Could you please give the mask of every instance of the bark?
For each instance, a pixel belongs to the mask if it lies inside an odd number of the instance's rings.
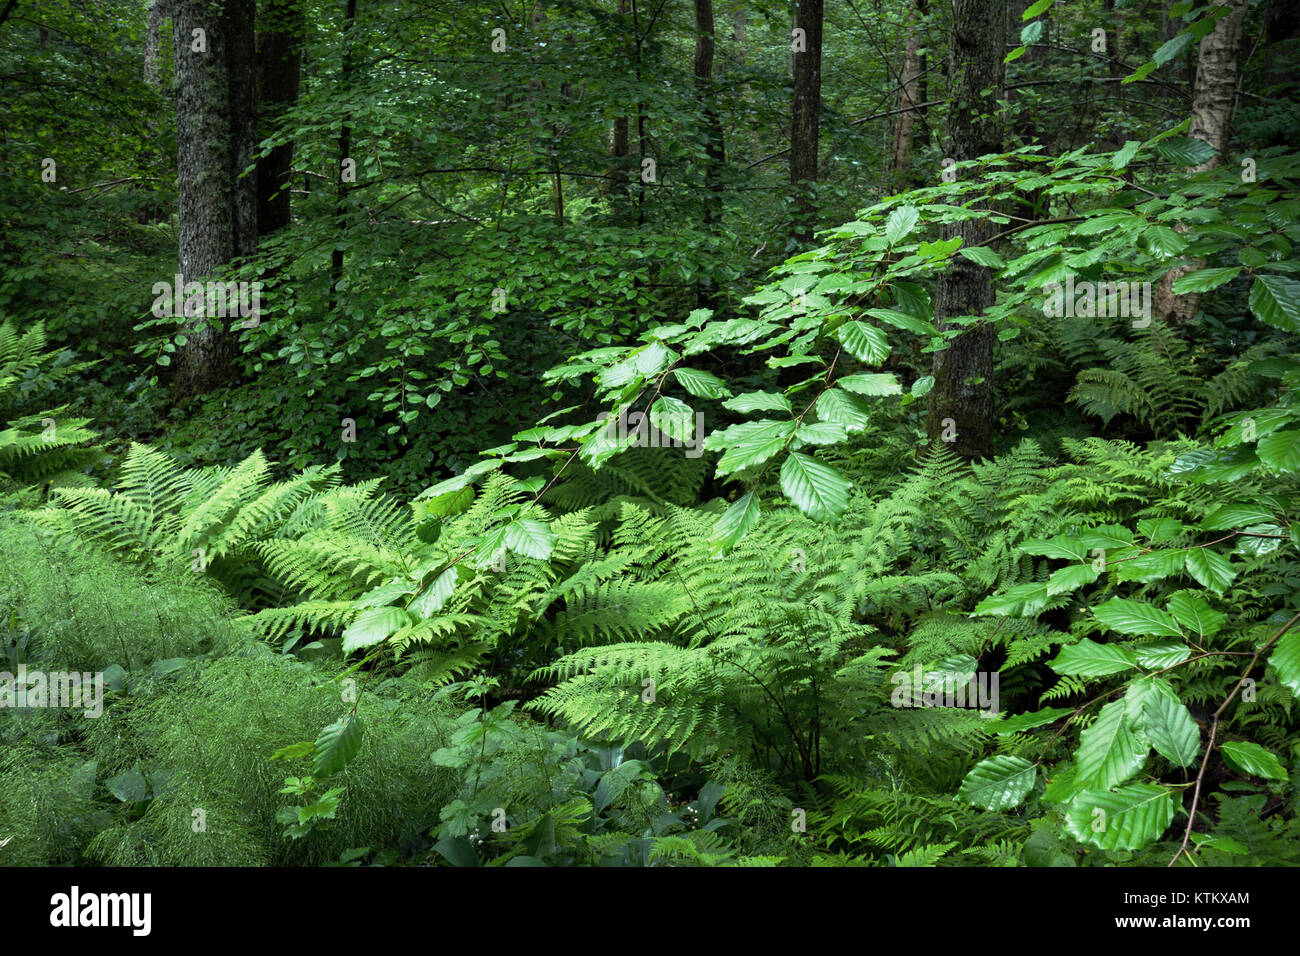
[[[166,0],[150,0],[147,11],[144,59],[142,76],[146,84],[157,89],[160,85],[160,33],[163,22],[169,14],[165,8]]]
[[[948,71],[950,96],[945,153],[959,162],[1002,149],[1003,136],[997,103],[1004,83],[1003,52],[1005,37],[1003,4],[990,0],[954,0]],[[991,456],[994,442],[993,352],[996,339],[993,327],[982,323],[973,325],[950,341],[947,348],[933,354],[934,385],[929,397],[928,434],[931,441],[942,440],[946,430],[956,438],[948,446],[967,459]],[[990,271],[957,255],[939,279],[935,303],[936,327],[942,331],[952,327],[951,318],[982,314],[995,301]],[[988,220],[969,220],[942,228],[943,238],[960,235],[968,247],[991,238],[994,227]]]
[[[346,205],[347,185],[342,179],[343,161],[350,158],[351,130],[350,115],[344,115],[338,145],[338,161],[335,172],[337,178],[336,189],[335,216],[336,228],[341,236],[347,227]],[[344,19],[344,53],[340,81],[341,87],[345,95],[349,90],[354,70],[355,54],[353,31],[356,15],[356,0],[347,0]],[[342,281],[345,257],[341,244],[336,244],[331,256],[331,282],[329,308],[332,313],[337,308],[339,289]]]
[[[1236,98],[1239,69],[1239,49],[1246,8],[1245,0],[1233,0],[1232,12],[1218,20],[1214,30],[1201,40],[1198,52],[1196,76],[1193,91],[1192,120],[1188,135],[1205,141],[1219,152],[1204,163],[1188,168],[1193,173],[1214,169],[1221,163],[1221,154],[1226,147]],[[1152,312],[1158,319],[1178,324],[1191,320],[1199,312],[1201,297],[1199,293],[1175,295],[1172,290],[1173,283],[1183,276],[1204,267],[1203,259],[1170,269],[1159,281],[1153,295]],[[1174,227],[1179,233],[1187,230],[1181,222]]]
[[[259,119],[263,122],[262,139],[271,136],[275,126],[298,101],[301,70],[301,45],[304,28],[302,10],[297,0],[268,0],[263,11],[263,25],[258,37],[258,87]],[[290,183],[294,146],[291,141],[277,145],[259,161],[257,170],[258,218],[259,235],[265,236],[288,225],[291,220]]]
[[[909,159],[913,140],[916,117],[914,108],[919,101],[919,81],[921,69],[919,51],[921,45],[919,0],[915,0],[910,7],[904,28],[906,35],[898,108],[906,111],[899,114],[894,132],[891,167],[894,183],[901,183]]]
[[[814,222],[814,202],[813,187],[818,178],[818,145],[821,104],[821,62],[823,22],[823,0],[800,0],[794,25],[804,31],[806,50],[792,53],[794,90],[791,117],[790,181],[794,198],[794,236],[801,241],[811,239]]]
[[[250,255],[256,244],[256,201],[254,176],[239,176],[251,164],[255,118],[252,73],[254,8],[252,0],[223,0],[219,5],[200,0],[173,0],[178,154],[178,196],[179,272],[183,282],[202,281],[239,256]],[[175,385],[181,396],[206,392],[229,380],[233,355],[231,338],[221,319],[196,318],[187,328],[187,344],[177,352]],[[193,30],[205,30],[207,52],[192,52]],[[179,289],[175,300],[184,301]]]

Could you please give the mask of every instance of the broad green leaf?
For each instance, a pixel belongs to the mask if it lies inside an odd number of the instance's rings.
[[[1278,640],[1268,661],[1282,684],[1289,689],[1294,696],[1300,699],[1300,630],[1292,628]]]
[[[314,772],[317,777],[328,776],[341,770],[359,753],[362,743],[363,729],[360,717],[354,713],[324,728],[315,742],[314,759]]]
[[[870,422],[870,408],[860,397],[836,388],[831,388],[819,396],[815,404],[815,411],[822,421],[840,423],[851,433],[864,430]]]
[[[1187,552],[1179,549],[1163,549],[1114,563],[1112,567],[1116,572],[1116,579],[1121,582],[1133,581],[1144,583],[1160,580],[1178,574],[1184,569]]]
[[[1274,780],[1287,781],[1289,777],[1285,769],[1275,755],[1258,744],[1247,742],[1226,742],[1221,747],[1222,756],[1230,766],[1242,773]]]
[[[758,411],[777,411],[792,413],[790,401],[783,395],[775,393],[761,392],[753,392],[735,396],[723,402],[723,406],[731,410],[743,413]]]
[[[830,445],[839,443],[847,440],[848,430],[842,424],[835,422],[815,422],[801,425],[796,432],[796,439],[811,445]]]
[[[1173,821],[1177,807],[1172,791],[1152,784],[1132,783],[1111,792],[1089,790],[1078,794],[1067,807],[1065,817],[1068,832],[1078,840],[1109,851],[1142,849],[1158,841]]]
[[[872,325],[858,321],[846,321],[836,330],[835,335],[848,351],[858,360],[868,364],[878,365],[888,357],[890,350],[887,337],[884,332]]]
[[[1161,693],[1153,693],[1146,696],[1139,725],[1157,752],[1177,766],[1184,767],[1189,766],[1199,754],[1201,746],[1200,731],[1185,705]]]
[[[1201,528],[1205,530],[1214,530],[1239,529],[1251,525],[1275,521],[1275,514],[1268,509],[1256,505],[1244,503],[1227,503],[1219,506],[1209,513],[1201,523]]]
[[[1274,275],[1256,275],[1249,293],[1248,300],[1249,308],[1260,321],[1288,332],[1300,332],[1300,280]]]
[[[680,385],[693,396],[709,399],[718,399],[732,394],[721,378],[712,373],[690,368],[680,367],[673,370],[673,374]]]
[[[650,424],[663,435],[675,440],[685,442],[695,434],[696,412],[687,404],[675,398],[661,395],[652,405],[649,412]]]
[[[1257,453],[1260,461],[1279,473],[1290,474],[1300,470],[1300,429],[1287,429],[1274,432],[1258,442]]]
[[[1154,61],[1159,65],[1163,65],[1170,60],[1182,54],[1193,42],[1193,36],[1189,31],[1177,35],[1160,46],[1153,55]],[[1185,163],[1182,165],[1196,165],[1189,163]]]
[[[1218,268],[1202,269],[1184,276],[1173,282],[1173,293],[1180,295],[1191,293],[1203,293],[1209,291],[1234,279],[1242,272],[1241,267]]]
[[[1172,615],[1151,605],[1138,601],[1121,598],[1114,598],[1093,609],[1094,615],[1099,622],[1117,633],[1147,636],[1181,637],[1182,633]]]
[[[1047,539],[1027,539],[1019,545],[1019,549],[1027,554],[1036,555],[1053,558],[1061,558],[1079,561],[1087,560],[1089,553],[1089,548],[1079,539],[1063,535]]]
[[[458,569],[453,565],[440,574],[421,594],[414,599],[408,607],[409,612],[419,621],[426,620],[442,609],[446,601],[454,591],[458,578]]]
[[[893,326],[921,335],[934,334],[933,326],[926,320],[907,313],[891,309],[875,308],[866,311],[867,315]]]
[[[556,538],[549,525],[539,520],[523,518],[514,521],[505,528],[503,543],[508,550],[521,555],[541,560],[548,560],[553,550]]]
[[[750,492],[743,495],[730,505],[718,519],[714,527],[710,542],[714,553],[721,553],[727,551],[743,538],[757,522],[761,513],[760,503],[756,493]]]
[[[976,606],[973,613],[979,615],[994,615],[1031,617],[1046,605],[1048,599],[1046,583],[1026,583],[1008,588],[1004,592],[987,597]]]
[[[892,246],[911,232],[920,218],[919,210],[911,206],[903,206],[892,211],[888,217],[885,226],[885,236],[888,243]]]
[[[1020,804],[1035,784],[1037,771],[1035,765],[1021,757],[1002,754],[987,758],[975,765],[962,782],[958,797],[975,806],[994,811],[1009,809]]]
[[[827,520],[836,516],[847,507],[851,483],[836,470],[823,463],[796,452],[791,452],[782,466],[780,474],[780,485],[782,490],[799,509],[815,520]]]
[[[1119,700],[1103,706],[1095,722],[1080,734],[1080,742],[1075,757],[1077,771],[1075,781],[1077,787],[1084,789],[1110,790],[1130,777],[1142,766],[1150,749],[1150,743],[1128,722],[1125,701]]]
[[[401,607],[385,606],[364,610],[342,634],[342,650],[344,654],[380,643],[409,623],[411,618]]]
[[[1157,154],[1179,166],[1189,167],[1199,165],[1218,154],[1216,150],[1203,140],[1191,137],[1171,137],[1153,145],[1153,149]]]
[[[1187,552],[1185,570],[1198,583],[1217,594],[1222,595],[1235,578],[1236,573],[1227,557],[1207,548],[1193,548]]]
[[[1058,570],[1051,575],[1047,583],[1047,593],[1049,597],[1071,592],[1096,580],[1100,573],[1089,564],[1068,565]]]
[[[992,249],[984,246],[961,247],[959,254],[978,265],[994,269],[1000,269],[1006,266],[1005,260]]]
[[[1188,659],[1191,655],[1191,650],[1185,643],[1170,640],[1153,642],[1141,645],[1134,649],[1140,665],[1147,668],[1162,669],[1176,665]]]
[[[1136,154],[1141,144],[1139,140],[1127,140],[1122,148],[1115,153],[1112,158],[1112,168],[1116,170],[1122,170],[1126,168],[1129,163]]]
[[[834,383],[841,388],[860,394],[870,396],[884,396],[901,394],[903,388],[892,373],[862,373],[842,377]]]
[[[1227,618],[1225,614],[1214,609],[1201,597],[1193,591],[1180,591],[1172,596],[1166,607],[1178,622],[1201,637],[1210,637],[1217,633],[1226,622]]]
[[[1026,21],[1038,16],[1049,9],[1053,4],[1054,0],[1037,0],[1026,9],[1022,15],[1022,20]]]
[[[764,463],[784,448],[796,428],[795,421],[763,421],[745,422],[711,434],[705,443],[708,448],[726,448],[716,467],[717,475],[722,476]]]
[[[1037,728],[1056,721],[1072,713],[1072,708],[1046,708],[1035,712],[1009,716],[989,721],[982,726],[987,732],[997,735],[1005,735]]]
[[[1131,649],[1119,645],[1099,644],[1084,638],[1079,643],[1064,646],[1055,659],[1048,663],[1057,674],[1090,677],[1104,676],[1117,673],[1137,667],[1137,657]]]

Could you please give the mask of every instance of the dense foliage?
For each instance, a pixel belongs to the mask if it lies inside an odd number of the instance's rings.
[[[259,3],[258,20],[298,10],[302,89],[258,117],[257,159],[292,145],[291,220],[224,265],[220,279],[264,284],[258,319],[232,322],[228,380],[197,394],[172,382],[173,363],[197,340],[191,316],[158,315],[153,286],[172,280],[184,217],[171,110],[187,109],[172,36],[133,4],[38,0],[0,20],[0,138],[15,174],[0,180],[0,857],[4,865],[1245,866],[1300,864],[1300,168],[1294,74],[1300,31],[1268,4],[1008,3],[1003,150],[952,160],[944,132],[960,106],[942,76],[954,14],[948,5],[894,2],[827,8],[821,72],[821,168],[816,183],[791,184],[777,161],[790,144],[791,10],[785,3],[552,2],[520,15],[501,5]],[[929,393],[981,383],[945,383],[937,359],[973,331],[995,341],[990,453],[961,454]],[[1224,148],[1209,144],[1193,112],[1198,52],[1239,6],[1241,95]],[[30,675],[98,675],[103,712],[33,702]],[[927,61],[929,98],[896,165],[902,49]],[[944,277],[976,266],[992,285],[990,302],[953,314]],[[716,33],[716,64],[700,74],[701,5]]]

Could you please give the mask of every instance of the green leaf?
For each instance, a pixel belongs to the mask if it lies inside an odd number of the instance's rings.
[[[1230,766],[1242,773],[1274,780],[1287,781],[1289,777],[1285,769],[1275,755],[1258,744],[1247,742],[1226,742],[1221,747],[1222,756]]]
[[[1038,16],[1050,8],[1055,0],[1037,0],[1026,9],[1022,15],[1022,20],[1026,21]]]
[[[1300,332],[1300,280],[1274,275],[1257,275],[1248,295],[1249,308],[1260,321],[1288,332]]]
[[[646,768],[640,760],[626,760],[601,776],[593,796],[594,809],[598,813],[610,806],[640,775]]]
[[[1071,708],[1046,708],[1035,712],[1015,715],[988,721],[983,726],[987,732],[997,735],[1004,735],[1026,731],[1051,723],[1074,712]]]
[[[1190,137],[1170,137],[1153,145],[1154,151],[1163,158],[1180,166],[1189,167],[1200,165],[1216,155],[1217,151],[1204,140]]]
[[[391,606],[384,606],[363,611],[342,634],[342,650],[345,655],[353,651],[375,645],[385,640],[410,622],[409,616],[402,608]]]
[[[458,570],[454,565],[444,571],[418,596],[408,605],[408,611],[419,621],[426,620],[442,609],[446,601],[454,591],[458,578]]]
[[[1300,631],[1293,628],[1279,639],[1268,661],[1282,684],[1296,697],[1300,699]]]
[[[503,543],[508,550],[521,555],[541,560],[548,560],[553,550],[556,538],[549,525],[536,519],[519,519],[506,526],[504,534]]]
[[[784,395],[764,392],[753,392],[736,396],[723,402],[723,406],[731,410],[743,413],[758,411],[779,411],[787,413],[792,413],[791,403]]]
[[[829,466],[797,452],[791,452],[781,467],[780,485],[783,492],[800,510],[815,520],[827,520],[834,517],[848,506],[848,493],[853,485],[837,471]]]
[[[675,398],[661,395],[652,405],[649,412],[650,424],[663,435],[681,442],[689,440],[695,431],[695,411],[687,404]]]
[[[835,382],[837,386],[859,394],[870,396],[888,396],[902,393],[902,387],[895,376],[891,373],[864,373],[841,377]]]
[[[977,615],[1032,616],[1046,605],[1048,599],[1046,583],[1027,583],[1010,587],[1000,594],[991,595],[980,602],[972,612]]]
[[[1222,595],[1237,575],[1228,558],[1207,548],[1194,548],[1187,552],[1185,570],[1198,583],[1217,594]]]
[[[1148,604],[1123,598],[1114,598],[1094,608],[1093,613],[1098,621],[1117,633],[1148,636],[1182,637],[1182,633],[1175,619],[1168,613]]]
[[[1192,33],[1185,32],[1177,35],[1163,44],[1154,54],[1153,58],[1157,65],[1163,65],[1170,60],[1183,53],[1191,44],[1193,40]],[[1185,163],[1182,165],[1196,165],[1192,163]]]
[[[1137,667],[1137,657],[1131,649],[1118,645],[1100,644],[1084,639],[1075,644],[1064,646],[1054,660],[1049,663],[1053,670],[1062,675],[1093,677],[1110,675]]]
[[[853,356],[860,361],[870,364],[880,364],[888,357],[890,350],[887,337],[883,331],[872,325],[858,321],[846,321],[836,329],[835,336]]]
[[[961,247],[959,254],[978,265],[994,269],[1004,268],[1006,264],[1004,259],[992,249],[984,246]]]
[[[360,717],[354,713],[324,728],[315,742],[314,773],[317,777],[325,777],[342,770],[359,753],[362,741],[363,729]]]
[[[794,421],[763,421],[745,422],[711,434],[706,441],[706,447],[711,449],[721,447],[727,449],[716,465],[716,474],[722,476],[763,463],[783,449],[796,428]]]
[[[1172,291],[1179,295],[1190,293],[1204,293],[1233,280],[1241,273],[1242,269],[1238,267],[1202,269],[1179,278],[1173,284]]]
[[[1191,650],[1186,644],[1179,641],[1158,641],[1141,645],[1135,649],[1139,665],[1144,667],[1159,669],[1170,667],[1183,662],[1191,656]]]
[[[890,309],[874,308],[866,311],[867,315],[895,327],[921,335],[933,334],[934,330],[931,324],[927,321],[907,313]]]
[[[1259,441],[1256,452],[1260,461],[1280,474],[1290,474],[1300,470],[1300,429],[1277,430]],[[1273,520],[1271,515],[1265,520]]]
[[[1184,568],[1186,560],[1186,552],[1180,549],[1162,549],[1115,563],[1116,579],[1121,582],[1133,581],[1144,583],[1160,580],[1180,573]]]
[[[711,373],[690,368],[680,367],[673,370],[673,374],[680,385],[693,396],[709,399],[718,399],[732,394],[721,378]]]
[[[796,433],[796,439],[811,445],[830,445],[839,443],[847,440],[848,434],[847,429],[842,424],[835,422],[815,422],[801,425]]]
[[[314,741],[303,741],[277,749],[271,756],[270,760],[291,760],[311,755],[314,751],[315,745]]]
[[[994,811],[1009,809],[1020,804],[1035,784],[1037,772],[1035,765],[1024,758],[1004,754],[987,758],[979,762],[965,777],[958,792],[958,797],[975,806]]]
[[[1077,770],[1075,781],[1078,788],[1108,790],[1121,783],[1142,767],[1151,745],[1129,722],[1124,701],[1120,700],[1103,706],[1095,722],[1080,734],[1080,742],[1075,758]]]
[[[1157,752],[1177,766],[1185,767],[1191,764],[1199,754],[1201,745],[1200,731],[1187,708],[1183,703],[1163,693],[1152,693],[1147,695],[1144,701],[1139,725]]]
[[[816,413],[822,421],[833,422],[843,425],[849,433],[865,430],[870,422],[870,408],[860,397],[835,388],[831,388],[819,396],[815,404]]]
[[[1180,591],[1172,596],[1166,607],[1178,622],[1201,637],[1210,637],[1217,633],[1227,621],[1226,615],[1213,609],[1204,599],[1194,592],[1188,591]]]
[[[1052,574],[1047,583],[1047,593],[1049,598],[1064,593],[1068,593],[1096,580],[1100,573],[1089,564],[1068,565],[1058,570]]]
[[[756,493],[750,492],[743,495],[730,505],[718,519],[714,527],[710,542],[714,553],[722,553],[728,550],[741,540],[757,522],[761,513],[760,503]]]
[[[1123,170],[1129,163],[1136,154],[1141,144],[1139,140],[1127,140],[1124,145],[1120,150],[1116,151],[1112,158],[1112,168],[1116,170]]]
[[[887,219],[885,227],[885,234],[887,242],[892,246],[911,232],[920,218],[919,210],[911,206],[903,206],[892,211]]]
[[[1275,521],[1275,515],[1271,510],[1255,505],[1244,503],[1228,503],[1219,506],[1209,513],[1199,526],[1205,530],[1240,529],[1250,525]]]
[[[1111,792],[1091,790],[1080,793],[1068,805],[1065,815],[1067,831],[1076,839],[1108,851],[1137,850],[1155,843],[1165,832],[1173,820],[1177,807],[1171,791],[1152,784],[1133,783]]]

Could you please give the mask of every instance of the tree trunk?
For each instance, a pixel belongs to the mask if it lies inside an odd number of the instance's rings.
[[[256,243],[256,201],[254,177],[239,177],[252,160],[255,111],[252,76],[254,8],[252,0],[222,0],[220,6],[201,0],[174,0],[172,13],[175,54],[178,166],[179,273],[184,283],[203,280],[238,256],[250,255]],[[229,380],[233,355],[231,339],[220,319],[199,317],[186,328],[187,344],[177,352],[175,386],[181,395],[204,393]],[[202,30],[206,52],[194,51],[195,30]],[[183,290],[176,290],[174,301],[184,303]]]
[[[160,86],[160,69],[159,65],[160,49],[160,33],[162,25],[168,14],[165,8],[166,0],[151,0],[148,4],[143,68],[142,72],[144,83],[156,89]]]
[[[1221,153],[1226,147],[1237,91],[1239,49],[1246,8],[1245,0],[1234,0],[1231,13],[1219,19],[1213,31],[1201,40],[1198,53],[1189,136],[1203,140],[1219,152],[1205,162],[1189,169],[1193,173],[1217,168],[1221,161]],[[1158,319],[1178,324],[1191,320],[1199,311],[1201,298],[1199,293],[1175,295],[1172,290],[1173,283],[1183,276],[1201,268],[1205,262],[1197,260],[1189,264],[1170,269],[1160,280],[1153,295],[1152,312]],[[1186,225],[1179,224],[1174,227],[1178,232],[1186,232]]]
[[[1001,150],[1003,139],[998,104],[1003,88],[1004,4],[990,0],[953,0],[952,34],[949,57],[949,107],[946,134],[946,154],[958,162]],[[933,357],[934,385],[930,394],[927,428],[930,440],[946,440],[958,455],[973,459],[992,455],[994,442],[993,354],[996,337],[992,327],[982,323],[968,327]],[[995,301],[990,271],[957,255],[939,280],[935,305],[936,327],[941,331],[952,327],[952,317],[980,315]],[[993,224],[981,218],[943,227],[942,237],[962,236],[966,247],[983,242],[993,236]]]
[[[350,158],[351,131],[350,116],[344,115],[338,143],[339,159],[335,174],[336,178],[335,227],[341,237],[347,227],[346,204],[347,185],[343,177],[344,162]],[[349,92],[354,68],[354,54],[353,31],[356,15],[356,0],[347,0],[344,19],[344,50],[340,81],[340,86],[345,96]],[[329,309],[332,313],[338,306],[338,297],[344,271],[344,251],[340,243],[336,243],[331,259],[331,280]]]
[[[800,0],[795,21],[796,29],[801,30],[803,49],[792,52],[794,88],[792,106],[790,164],[789,168],[793,197],[795,238],[804,241],[811,239],[815,219],[813,187],[818,178],[818,150],[821,86],[821,56],[823,24],[823,0]]]
[[[301,64],[300,49],[303,32],[302,10],[297,0],[267,0],[263,13],[263,26],[258,39],[258,81],[259,119],[263,121],[262,137],[270,136],[275,124],[296,105],[299,93]],[[288,225],[291,219],[290,180],[294,147],[292,141],[277,145],[259,161],[257,175],[259,235],[267,235]]]
[[[914,0],[909,9],[904,27],[906,35],[898,108],[906,111],[899,114],[894,131],[891,168],[893,183],[901,184],[911,151],[916,118],[914,108],[918,102],[919,80],[921,69],[919,51],[921,44],[920,9],[918,0]]]

